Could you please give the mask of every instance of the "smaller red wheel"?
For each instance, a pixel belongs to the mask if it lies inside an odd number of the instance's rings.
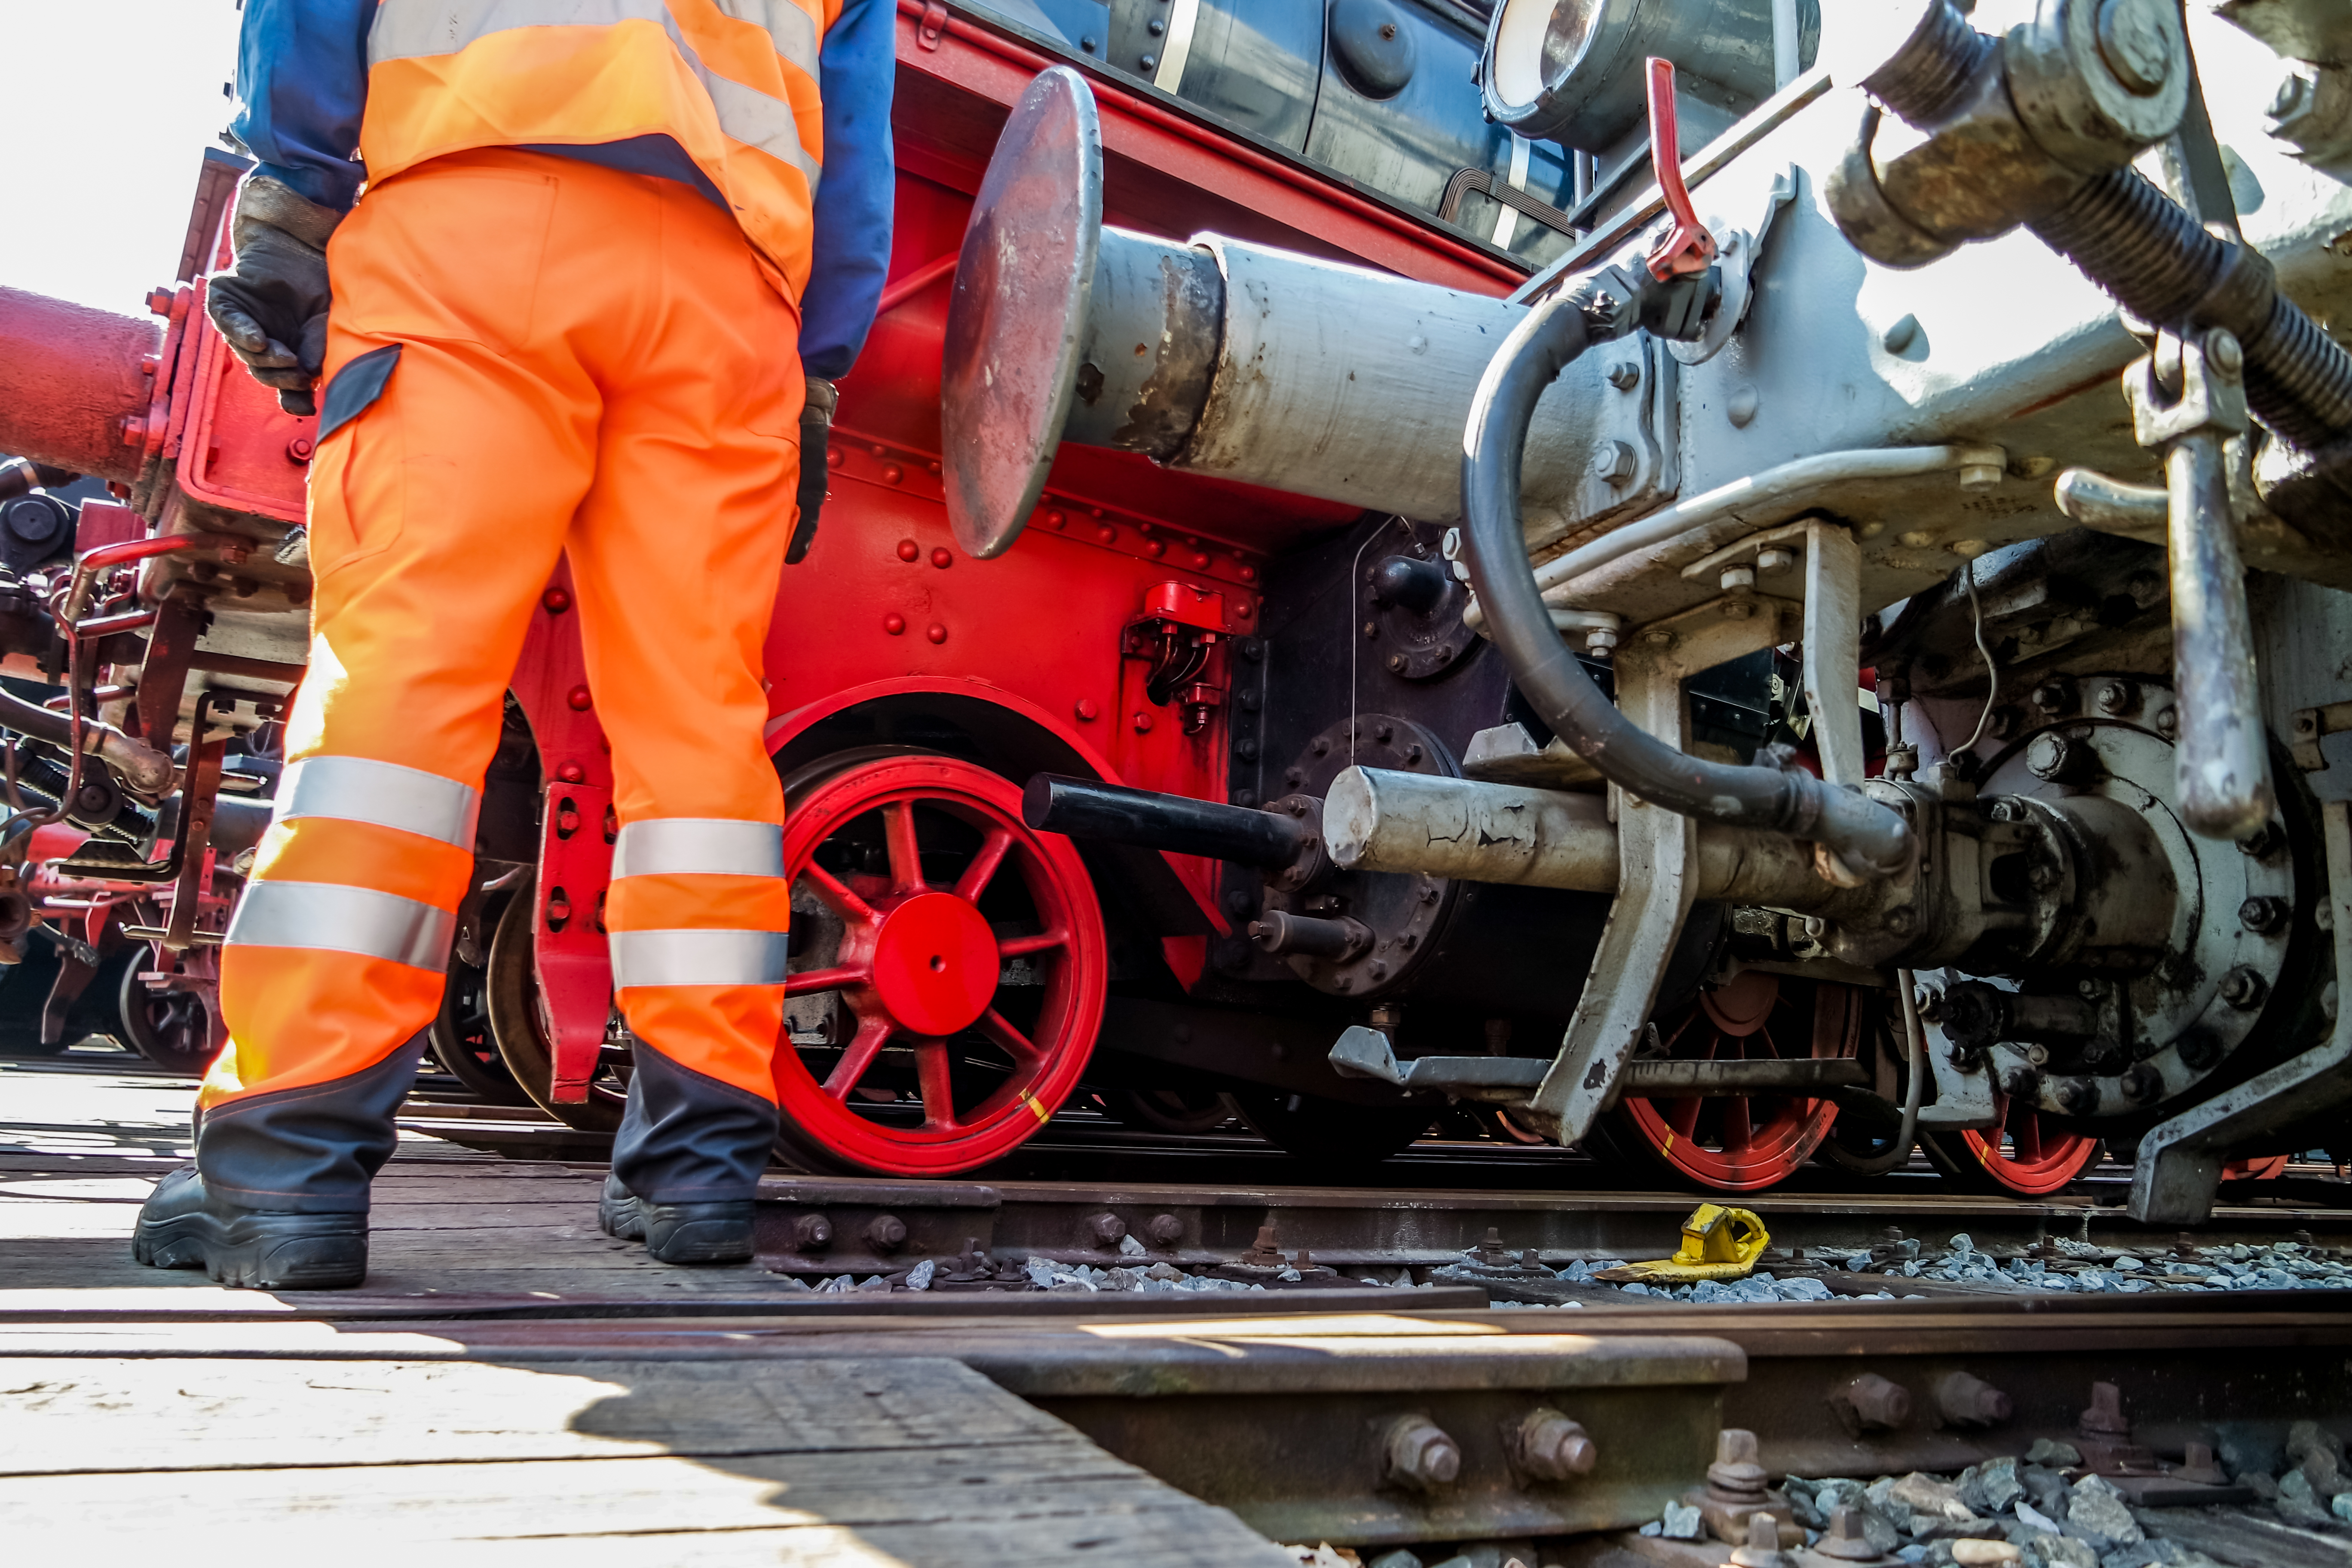
[[[1829,1100],[1760,1095],[1739,1097],[1623,1100],[1607,1124],[1606,1141],[1612,1147],[1645,1157],[1689,1185],[1724,1192],[1755,1192],[1775,1185],[1805,1163],[1828,1135],[1838,1111]],[[1657,1026],[1668,1057],[1705,1060],[1748,1060],[1853,1057],[1861,1039],[1862,995],[1852,987],[1832,984],[1786,984],[1770,973],[1746,970]]]
[[[2000,1129],[1921,1135],[1922,1147],[1943,1175],[1965,1184],[2023,1195],[2045,1195],[2063,1188],[2097,1160],[2099,1137],[2068,1128],[2028,1103],[2011,1098],[2005,1102],[2003,1121]]]
[[[2224,1164],[2221,1178],[2225,1181],[2260,1181],[2275,1180],[2284,1174],[2292,1156],[2285,1153],[2264,1157],[2251,1157],[2231,1160]]]
[[[810,1168],[924,1177],[969,1170],[1013,1152],[1047,1121],[1080,1079],[1100,1025],[1108,974],[1107,942],[1090,875],[1067,838],[1031,831],[1022,820],[1020,787],[987,769],[940,755],[867,755],[789,790],[783,862],[793,885],[795,951],[785,990],[794,1002],[792,1043],[774,1058],[784,1154]],[[835,1003],[813,1024],[806,1001],[830,994]]]

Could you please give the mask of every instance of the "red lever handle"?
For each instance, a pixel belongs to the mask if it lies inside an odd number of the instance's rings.
[[[1665,58],[1654,57],[1646,62],[1651,153],[1658,185],[1674,223],[1645,259],[1652,275],[1661,281],[1704,272],[1717,255],[1717,240],[1696,216],[1681,172],[1673,63]]]

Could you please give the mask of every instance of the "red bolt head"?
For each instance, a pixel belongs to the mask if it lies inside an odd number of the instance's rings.
[[[169,317],[174,300],[173,290],[159,287],[149,291],[145,298],[145,302],[152,314],[161,317]]]
[[[1132,727],[1137,733],[1148,733],[1152,727],[1151,716],[1147,712],[1139,710],[1133,715]]]
[[[845,460],[845,454],[837,447],[827,451],[826,462],[829,468],[837,469],[843,467]]]
[[[932,460],[926,465],[928,471],[935,476],[942,473],[942,464],[937,460]]]
[[[1076,700],[1074,710],[1077,719],[1081,721],[1090,722],[1098,716],[1099,710],[1097,704],[1091,700],[1082,698]]]
[[[1254,615],[1254,607],[1246,601],[1241,601],[1234,605],[1233,613],[1236,620],[1245,621],[1251,619]]]
[[[1255,582],[1258,574],[1256,568],[1251,565],[1244,564],[1239,568],[1239,575],[1244,582]]]
[[[1166,547],[1165,542],[1155,539],[1150,542],[1146,547],[1149,553],[1154,557],[1160,557],[1165,554]]]
[[[930,552],[929,562],[935,568],[944,570],[952,564],[953,555],[946,547],[936,547]]]
[[[1210,565],[1210,558],[1203,552],[1195,552],[1191,558],[1191,564],[1194,570],[1204,570]]]
[[[1045,515],[1045,521],[1049,527],[1059,530],[1065,527],[1066,522],[1066,514],[1059,510],[1050,510]]]
[[[887,634],[895,637],[900,635],[905,631],[907,624],[903,616],[894,612],[886,615],[883,620],[883,628]]]
[[[558,777],[562,782],[569,784],[579,784],[584,782],[585,773],[583,766],[575,763],[567,763],[559,766],[557,773]]]
[[[893,485],[900,483],[904,476],[903,468],[898,463],[886,463],[882,469],[882,477],[886,483]]]
[[[926,635],[929,641],[936,645],[944,643],[948,637],[948,628],[941,623],[931,623],[927,629]]]
[[[1097,528],[1096,534],[1098,542],[1108,544],[1117,539],[1117,529],[1108,525],[1101,525]]]
[[[557,824],[559,832],[566,835],[577,831],[580,825],[580,815],[575,809],[567,808],[558,812]]]
[[[873,457],[878,459],[887,457],[887,447],[880,444],[873,444],[869,448]]]
[[[572,908],[567,899],[560,893],[551,898],[546,907],[547,917],[553,921],[562,921],[568,919],[572,912]]]
[[[287,453],[289,460],[300,464],[310,462],[314,450],[313,439],[306,436],[297,436],[289,440]]]
[[[542,595],[541,604],[546,612],[551,615],[564,614],[572,605],[572,597],[568,591],[562,587],[549,587]]]
[[[582,685],[573,687],[567,698],[568,704],[574,711],[587,711],[593,705],[593,697],[587,686]]]
[[[919,545],[911,539],[900,540],[897,547],[897,554],[900,560],[910,563],[919,560],[921,552]]]

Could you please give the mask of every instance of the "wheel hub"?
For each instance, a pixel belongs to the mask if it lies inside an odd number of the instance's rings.
[[[1001,965],[995,936],[976,907],[952,893],[934,891],[914,895],[882,915],[873,962],[873,984],[881,1003],[898,1026],[917,1035],[935,1037],[955,1034],[971,1026],[987,1008],[998,986]]]

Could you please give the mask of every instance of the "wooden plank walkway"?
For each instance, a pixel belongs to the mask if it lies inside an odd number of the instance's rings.
[[[826,1353],[746,1358],[725,1328],[639,1359],[627,1350],[544,1354],[422,1331],[347,1333],[310,1314],[339,1298],[220,1290],[200,1271],[149,1270],[130,1258],[128,1234],[152,1182],[185,1159],[193,1084],[157,1076],[120,1057],[79,1050],[54,1063],[0,1063],[0,1533],[13,1562],[140,1564],[210,1555],[267,1561],[306,1550],[331,1563],[766,1563],[832,1568],[1271,1568],[1296,1561],[1234,1518],[1158,1481],[930,1344],[891,1343],[880,1353]],[[368,1301],[429,1311],[491,1299],[658,1305],[784,1293],[784,1281],[753,1267],[669,1269],[594,1230],[597,1168],[518,1163],[410,1135],[376,1183]],[[125,1320],[116,1327],[28,1322],[47,1310]],[[276,1321],[199,1324],[224,1311]]]

